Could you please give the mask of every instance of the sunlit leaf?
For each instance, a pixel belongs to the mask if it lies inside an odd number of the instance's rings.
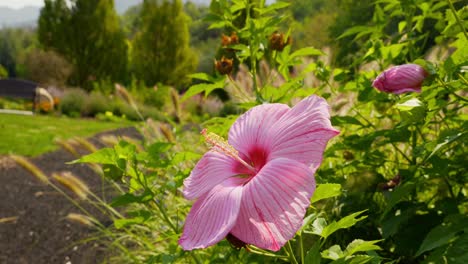
[[[341,194],[341,185],[339,184],[319,184],[316,189],[312,197],[311,202],[312,203],[314,203],[320,200],[337,196]]]

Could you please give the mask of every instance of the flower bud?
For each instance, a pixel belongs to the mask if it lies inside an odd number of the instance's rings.
[[[397,94],[408,92],[421,92],[421,86],[424,80],[428,75],[424,68],[419,65],[415,64],[403,64],[405,65],[395,66],[390,68],[386,70],[377,77],[371,85],[381,91],[386,92]]]

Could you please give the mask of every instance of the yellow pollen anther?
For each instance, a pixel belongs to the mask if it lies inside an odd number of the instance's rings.
[[[207,129],[203,129],[200,133],[204,136],[205,140],[212,150],[224,154],[233,158],[237,160],[250,170],[254,172],[256,171],[254,167],[253,167],[247,163],[241,158],[240,157],[238,151],[232,146],[223,138],[214,133],[210,132],[207,131]]]

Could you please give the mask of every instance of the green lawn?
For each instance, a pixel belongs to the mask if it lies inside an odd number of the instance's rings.
[[[58,148],[54,141],[55,138],[65,139],[77,136],[87,137],[99,132],[115,129],[121,127],[127,127],[136,124],[129,121],[119,122],[100,121],[89,119],[78,119],[63,117],[41,116],[37,115],[33,116],[14,115],[6,114],[0,114],[0,155],[9,154],[15,154],[27,156],[36,156],[49,151],[52,151]]]

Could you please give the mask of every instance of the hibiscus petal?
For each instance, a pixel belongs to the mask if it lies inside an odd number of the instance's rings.
[[[183,233],[178,243],[186,250],[190,250],[198,248],[205,248],[214,244],[220,241],[228,234],[235,223],[238,215],[242,196],[242,185],[246,179],[236,178],[229,178],[198,199],[194,204],[186,219]]]
[[[239,174],[236,170],[240,163],[231,157],[214,151],[209,151],[200,159],[191,173],[184,181],[184,186],[183,193],[185,198],[190,200],[195,199],[201,196],[212,189],[215,186],[232,176]]]
[[[228,138],[229,144],[233,146],[238,151],[248,157],[252,147],[255,146],[260,149],[268,151],[270,147],[270,143],[267,141],[272,138],[268,136],[269,130],[273,128],[275,123],[291,108],[284,104],[264,104],[252,108],[244,114],[239,117],[232,126],[229,132]]]
[[[241,206],[238,218],[231,232],[234,236],[247,243],[255,245],[261,248],[277,251],[289,240],[293,238],[297,230],[301,227],[306,210],[310,204],[310,199],[315,189],[315,181],[312,169],[297,161],[284,158],[280,158],[268,162],[256,176],[251,179],[244,187]]]
[[[269,160],[281,157],[292,159],[310,166],[315,169],[321,164],[323,157],[323,153],[327,143],[332,137],[336,136],[339,132],[331,126],[329,108],[328,104],[323,98],[313,95],[304,99],[286,113],[278,120],[268,136],[271,137],[272,146]]]

